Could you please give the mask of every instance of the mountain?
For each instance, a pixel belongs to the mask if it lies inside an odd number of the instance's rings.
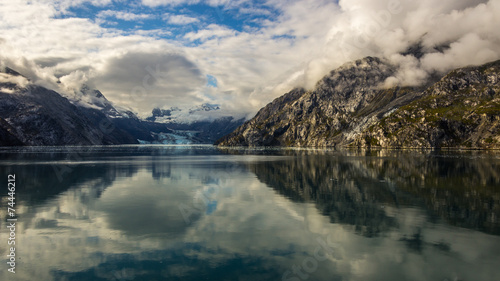
[[[173,107],[166,109],[154,108],[150,116],[145,119],[153,122],[165,123],[188,124],[199,121],[206,121],[216,119],[218,114],[211,114],[216,111],[220,111],[221,107],[217,104],[213,104],[203,103],[203,104],[186,109],[182,109],[178,107]]]
[[[172,132],[163,124],[157,124],[141,120],[132,113],[118,111],[98,90],[92,90],[85,86],[75,93],[74,99],[69,99],[54,91],[32,83],[26,77],[7,67],[4,71],[0,72],[0,146],[19,145],[81,145],[132,144],[139,143],[137,139],[154,140],[152,132]]]
[[[245,122],[244,118],[238,119],[231,116],[219,116],[221,108],[219,105],[206,103],[187,109],[182,109],[178,107],[173,107],[166,109],[154,108],[150,116],[145,119],[152,122],[165,124],[169,129],[173,130],[173,133],[158,136],[163,140],[159,142],[167,142],[180,144],[185,143],[200,143],[211,144],[223,136],[228,134],[233,131]]]
[[[219,117],[206,115],[221,109],[219,105],[209,104],[204,104],[185,110],[173,107],[167,110],[158,108],[154,109],[151,116],[143,120],[131,111],[117,107],[111,102],[98,90],[85,85],[69,93],[65,92],[57,92],[35,84],[13,69],[7,67],[0,72],[0,146],[23,145],[35,146],[40,145],[90,145],[123,144],[198,144],[202,143],[210,144],[222,136],[231,132],[243,123],[244,119],[237,120],[229,116]]]
[[[171,107],[170,109],[166,109],[154,108],[152,111],[152,115],[146,118],[146,120],[154,122],[159,122],[167,120],[169,121],[173,118],[172,113],[176,111],[181,111],[181,109],[177,107]]]
[[[390,115],[383,118],[376,124],[371,126],[356,138],[352,145],[363,146],[409,147],[454,147],[477,148],[500,148],[500,60],[477,67],[467,67],[452,71],[438,82],[425,90],[421,98],[410,103],[398,109]]]
[[[378,58],[366,57],[366,58],[348,63],[332,71],[317,83],[313,90],[295,89],[273,101],[258,112],[254,118],[248,121],[230,134],[218,140],[216,144],[226,146],[296,146],[319,147],[350,146],[368,147],[372,146],[395,147],[465,147],[500,148],[500,135],[498,124],[500,114],[498,81],[500,61],[481,66],[458,69],[439,79],[429,79],[426,84],[418,87],[384,87],[384,81],[395,74],[397,68]]]
[[[195,112],[204,111],[210,111],[219,110],[220,108],[220,106],[216,104],[213,104],[205,103],[189,110],[190,115],[191,114]]]
[[[135,139],[129,134],[119,129],[110,130],[107,124],[108,120],[104,114],[96,110],[80,108],[72,104],[65,98],[53,91],[40,86],[30,85],[25,88],[0,83],[0,123],[2,134],[0,145],[53,145],[76,144],[85,145],[108,144],[135,143]],[[100,130],[100,126],[105,129]]]
[[[78,106],[92,108],[97,109],[103,113],[110,118],[132,118],[136,117],[135,114],[130,111],[126,110],[117,109],[99,90],[90,88],[89,86],[84,84],[79,90],[75,90],[73,96],[68,96],[68,99],[74,104]]]

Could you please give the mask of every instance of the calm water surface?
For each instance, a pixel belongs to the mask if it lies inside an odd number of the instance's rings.
[[[0,280],[308,280],[437,280],[500,280],[500,152],[373,151],[369,152],[313,150],[247,149],[218,149],[211,146],[117,146],[113,147],[19,148],[0,148],[0,174],[4,183],[1,191]],[[7,186],[7,174],[16,174],[16,274],[8,272]]]

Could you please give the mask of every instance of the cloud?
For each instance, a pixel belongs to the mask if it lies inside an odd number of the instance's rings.
[[[11,83],[16,85],[21,88],[25,88],[29,83],[29,82],[26,78],[21,76],[17,76],[9,75],[4,73],[0,73],[0,83]]]
[[[416,2],[400,0],[376,1],[354,0],[352,1],[340,1],[339,5],[342,11],[331,29],[325,45],[325,52],[310,63],[305,75],[309,86],[330,68],[337,66],[346,61],[361,58],[368,55],[386,58],[394,64],[400,67],[396,77],[399,84],[408,85],[415,85],[423,82],[431,72],[437,71],[443,73],[453,69],[471,64],[479,64],[500,58],[500,36],[495,30],[500,23],[497,16],[500,12],[498,1],[457,1],[445,0],[438,3],[429,0]],[[412,54],[407,54],[406,58],[400,54],[419,44],[421,45],[422,59],[417,58]]]
[[[111,10],[105,10],[98,13],[97,17],[101,18],[114,17],[114,18],[123,20],[128,21],[133,21],[153,18],[154,16],[150,14],[137,14],[128,12]]]
[[[59,90],[59,86],[57,84],[57,79],[52,72],[42,68],[36,64],[32,61],[24,58],[13,58],[7,57],[0,55],[0,65],[2,69],[6,67],[13,69],[22,75],[24,77],[19,77],[13,76],[11,82],[20,86],[21,87],[25,87],[29,82],[38,85],[54,90]]]
[[[63,76],[59,79],[66,92],[69,93],[73,92],[75,89],[79,89],[81,88],[83,84],[88,84],[89,76],[88,78],[87,72],[81,71],[82,70],[78,70],[74,71],[69,74]],[[92,86],[94,85],[89,85]]]
[[[184,25],[199,22],[199,19],[192,17],[187,16],[185,15],[181,15],[165,14],[163,17],[168,23],[176,25]]]
[[[481,64],[498,59],[500,52],[498,49],[499,45],[496,45],[492,42],[486,39],[482,39],[480,35],[473,33],[469,33],[460,38],[459,40],[450,44],[449,48],[442,52],[435,52],[426,54],[422,59],[422,67],[429,71],[435,71],[444,72],[451,69],[472,64]]]
[[[142,4],[146,6],[152,7],[165,6],[173,6],[184,5],[195,4],[200,2],[200,0],[142,0]]]
[[[205,41],[216,38],[218,39],[226,37],[232,37],[238,33],[238,32],[229,28],[215,24],[211,24],[204,29],[194,32],[187,33],[184,37],[185,38],[192,41],[198,40]]]
[[[173,53],[164,53],[130,52],[114,58],[108,59],[105,66],[98,72],[92,80],[96,87],[106,94],[111,100],[119,100],[121,105],[133,108],[143,115],[150,113],[153,107],[168,107],[176,105],[185,105],[201,103],[202,99],[198,97],[200,89],[206,85],[206,79],[197,66],[181,54]],[[171,103],[176,100],[176,104]]]
[[[214,7],[223,6],[239,6],[245,3],[251,3],[254,1],[244,0],[188,0],[142,0],[142,4],[146,6],[152,7],[165,6],[170,6],[191,5],[201,3]]]
[[[58,0],[52,1],[54,0],[40,0],[38,1],[34,1],[32,2],[37,3],[48,4],[54,7],[59,11],[62,13],[68,13],[68,9],[72,8],[73,7],[81,7],[89,4],[93,6],[100,7],[104,7],[109,5],[112,4],[113,0]]]

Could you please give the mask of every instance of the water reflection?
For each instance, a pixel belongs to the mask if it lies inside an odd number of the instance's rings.
[[[260,180],[287,197],[297,202],[314,201],[323,214],[329,216],[332,222],[345,223],[354,225],[368,237],[395,225],[395,221],[386,215],[385,207],[416,206],[424,208],[432,221],[443,219],[453,225],[479,230],[496,235],[500,234],[500,164],[498,158],[485,155],[478,156],[471,152],[459,154],[437,153],[423,153],[392,151],[384,151],[372,152],[368,155],[360,156],[359,152],[316,152],[312,155],[299,152],[293,153],[298,156],[282,162],[269,162],[250,165],[250,170],[255,173]]]
[[[0,161],[1,174],[16,173],[19,187],[16,206],[21,214],[17,232],[19,261],[15,278],[2,269],[0,280],[307,280],[494,280],[500,273],[498,261],[500,257],[499,216],[500,159],[495,155],[467,153],[360,152],[272,150],[219,150],[209,147],[134,147],[100,148],[77,148],[78,159],[63,150],[51,149],[42,155],[37,151],[4,152]],[[69,164],[69,169],[59,181],[55,170]],[[0,213],[5,219],[6,203],[3,196]],[[5,241],[8,234],[2,224],[0,241]],[[5,248],[1,247],[1,255],[6,256]]]

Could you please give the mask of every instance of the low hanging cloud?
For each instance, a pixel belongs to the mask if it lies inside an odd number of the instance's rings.
[[[186,105],[179,103],[179,97],[184,96],[187,105],[197,99],[200,103],[204,100],[198,96],[200,91],[206,84],[206,79],[198,67],[181,54],[171,53],[162,53],[130,52],[123,55],[108,60],[106,64],[96,77],[92,78],[92,83],[98,87],[101,91],[105,92],[107,97],[112,100],[120,100],[122,105],[133,108],[142,113],[150,112],[153,107],[169,107],[179,105]],[[171,104],[174,99],[177,104]]]
[[[382,0],[377,1],[359,0],[339,1],[340,13],[338,19],[331,28],[325,44],[325,54],[310,62],[306,71],[304,84],[310,87],[329,70],[347,61],[368,56],[379,56],[400,67],[399,72],[391,78],[392,84],[415,85],[421,84],[433,72],[444,73],[458,67],[480,64],[500,58],[500,33],[496,30],[500,23],[500,4],[498,0],[484,1],[445,0],[438,3],[434,1]],[[408,51],[413,49],[413,53]]]

